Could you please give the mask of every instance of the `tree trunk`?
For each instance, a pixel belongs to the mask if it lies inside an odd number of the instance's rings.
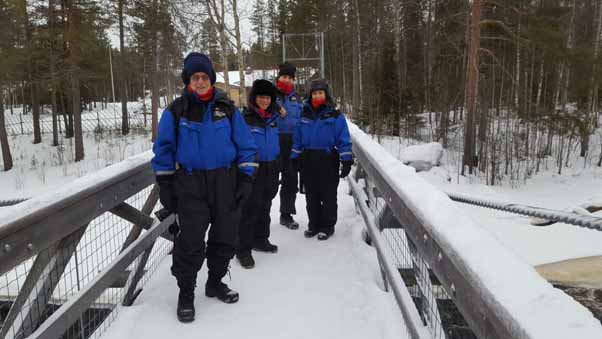
[[[593,61],[587,105],[585,113],[585,119],[581,123],[584,125],[580,131],[581,135],[580,142],[581,140],[580,156],[585,157],[589,149],[590,134],[594,127],[597,127],[597,106],[599,86],[597,80],[596,82],[598,67],[597,62],[598,60],[600,43],[602,28],[602,4],[598,4],[593,26],[597,26],[594,33],[593,50]]]
[[[57,91],[56,80],[56,61],[54,49],[55,48],[54,27],[55,22],[54,7],[54,0],[48,0],[48,18],[50,34],[50,46],[48,50],[49,56],[50,80],[49,88],[50,87],[52,118],[52,129],[53,137],[52,146],[58,146],[58,130],[57,107],[57,100],[56,95]]]
[[[226,34],[225,13],[225,9],[224,0],[219,0],[220,5],[218,9],[217,0],[206,0],[206,8],[212,22],[217,29],[219,35],[220,43],[220,47],[222,51],[222,55],[223,73],[225,91],[229,96],[229,90],[230,84],[229,80],[228,49],[228,42]]]
[[[599,72],[598,61],[599,55],[600,45],[602,41],[602,4],[599,2],[597,2],[597,13],[596,17],[597,21],[597,26],[594,37],[593,62],[592,68],[592,72],[590,80],[590,92],[588,98],[588,106],[587,108],[591,114],[594,121],[594,127],[597,128],[598,126],[598,106],[599,82],[596,81]]]
[[[363,68],[362,54],[361,33],[361,24],[359,6],[358,0],[354,0],[354,5],[356,22],[357,26],[357,35],[356,33],[357,41],[357,82],[354,81],[354,84],[357,83],[357,89],[359,101],[358,102],[359,107],[355,108],[359,114],[357,115],[360,117],[362,116],[363,106],[363,82],[362,78]]]
[[[479,66],[480,32],[481,0],[473,0],[472,8],[471,29],[471,38],[469,50],[468,75],[467,96],[467,113],[464,144],[464,155],[462,173],[464,175],[464,166],[468,166],[469,170],[469,174],[472,174],[475,163],[475,117],[477,105],[478,88]]]
[[[4,109],[4,102],[3,91],[0,87],[0,147],[2,151],[3,164],[4,166],[3,171],[9,171],[13,167],[13,163],[7,133],[5,124]]]
[[[15,96],[16,96],[13,90],[9,88],[9,92],[10,106],[9,104],[10,110],[10,114],[13,115],[14,115],[13,107],[15,106]]]
[[[32,29],[33,24],[30,24],[27,9],[27,1],[23,0],[24,19],[24,23],[26,27],[26,44],[28,52],[28,65],[27,63],[28,80],[30,88],[30,95],[32,107],[33,130],[34,136],[33,143],[36,144],[41,143],[40,118],[40,109],[38,95],[38,84],[34,81],[35,73],[33,57],[33,51],[34,47]]]
[[[519,99],[520,85],[521,53],[520,40],[516,40],[516,62],[514,88],[514,106],[515,110],[519,111]],[[521,19],[519,14],[519,20],[517,34],[519,37],[521,33]]]
[[[74,137],[74,121],[73,116],[74,118],[73,111],[73,104],[68,108],[67,113],[67,120],[68,124],[67,129],[68,130],[67,135],[70,138]],[[70,103],[74,102],[73,101],[73,97],[71,101]]]
[[[424,43],[423,54],[423,59],[424,67],[423,71],[424,91],[424,95],[425,111],[428,115],[429,121],[429,128],[428,128],[430,135],[433,125],[432,115],[431,98],[431,85],[432,71],[431,60],[432,38],[432,19],[433,15],[432,10],[432,0],[427,0],[427,7],[428,5],[427,14],[425,32],[426,35]]]
[[[84,150],[81,119],[80,77],[80,70],[78,64],[81,57],[79,48],[80,38],[78,31],[80,27],[81,19],[82,14],[77,6],[77,1],[69,2],[67,7],[69,11],[68,18],[68,23],[69,51],[68,56],[70,84],[71,90],[71,127],[73,130],[73,134],[75,141],[75,162],[80,161],[84,159]]]
[[[124,0],[118,0],[119,35],[120,45],[120,60],[119,64],[120,72],[120,79],[119,83],[120,91],[121,104],[122,116],[122,124],[121,128],[123,136],[129,134],[129,123],[127,107],[127,93],[126,80],[124,75],[126,72],[126,63],[125,65],[126,58],[124,46],[124,35],[123,16],[123,12]]]
[[[398,20],[394,20],[395,32],[395,59],[398,66],[397,83],[398,88],[397,97],[397,110],[395,132],[396,135],[400,135],[400,131],[401,117],[404,103],[402,98],[406,89],[407,59],[407,44],[405,36],[404,5],[404,0],[393,1],[395,16]]]
[[[31,90],[32,110],[33,127],[34,137],[33,143],[36,144],[41,143],[42,139],[41,140],[40,117],[40,107],[38,95],[38,85],[32,80],[30,90]]]
[[[346,105],[348,104],[347,99],[349,97],[347,91],[346,77],[345,58],[345,47],[344,49],[345,44],[344,41],[341,41],[341,65],[340,70],[341,68],[342,84],[342,89],[343,87],[342,96],[342,102]]]
[[[143,108],[144,126],[145,128],[147,125],[147,116],[146,95],[146,77],[142,75],[142,104]],[[146,74],[146,58],[143,57],[143,73],[141,74]]]
[[[235,30],[237,51],[239,72],[240,81],[239,84],[239,106],[246,105],[246,93],[245,74],[244,53],[240,29],[240,22],[238,13],[237,0],[232,0],[232,12],[234,19]]]
[[[539,116],[540,106],[542,94],[544,75],[544,61],[542,56],[542,60],[540,66],[539,75],[539,79],[537,88],[537,92],[535,106],[535,112],[536,116]]]
[[[152,130],[152,141],[155,142],[157,135],[159,101],[158,67],[158,41],[157,43],[158,35],[158,28],[156,23],[156,19],[158,8],[157,0],[153,0],[151,9],[152,11],[152,20],[153,20],[151,36],[152,41],[151,48],[152,49],[151,53],[151,90],[152,94],[151,103],[151,112],[152,120],[151,124]]]
[[[359,92],[359,54],[359,48],[358,42],[355,36],[361,32],[358,26],[353,33],[352,42],[352,82],[351,95],[352,115],[355,119],[360,118],[359,111],[360,113],[359,104],[359,99],[360,101]],[[355,11],[354,9],[354,15],[359,15]]]
[[[563,112],[566,111],[566,106],[568,99],[568,92],[569,84],[571,73],[571,66],[569,62],[565,62],[566,66],[565,65],[564,79],[563,77],[564,83],[562,87],[560,100],[561,109]],[[573,1],[572,13],[570,20],[569,33],[567,43],[567,50],[570,51],[573,49],[574,39],[575,20],[576,6],[576,1]]]
[[[78,71],[74,68],[71,75],[71,91],[72,99],[73,121],[73,126],[75,142],[75,160],[76,162],[84,159],[84,151],[82,130],[81,117],[80,87]]]

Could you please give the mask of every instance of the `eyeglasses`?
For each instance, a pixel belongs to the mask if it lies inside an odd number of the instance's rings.
[[[209,81],[209,77],[207,74],[203,73],[196,73],[191,76],[191,81],[197,82],[201,80],[207,82],[205,81]]]

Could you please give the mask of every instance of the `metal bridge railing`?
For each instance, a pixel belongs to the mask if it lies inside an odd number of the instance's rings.
[[[518,338],[589,338],[602,338],[602,325],[587,309],[559,290],[555,289],[530,266],[511,253],[490,234],[473,223],[445,194],[430,185],[409,168],[403,165],[356,126],[349,123],[357,165],[355,172],[348,179],[357,206],[365,221],[370,243],[375,247],[386,287],[394,292],[409,338],[422,338],[429,337],[438,339],[475,338],[499,339]]]
[[[153,187],[154,177],[149,163],[152,153],[147,152],[78,180],[57,192],[30,199],[2,212],[0,218],[0,338],[98,338],[116,317],[120,305],[130,305],[148,279],[171,248],[170,236],[166,229],[173,220],[172,215],[161,223],[150,217],[158,201],[158,191]]]

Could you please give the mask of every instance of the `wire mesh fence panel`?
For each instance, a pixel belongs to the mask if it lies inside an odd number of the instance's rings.
[[[83,132],[100,132],[110,130],[120,130],[122,127],[122,119],[121,112],[114,111],[111,109],[99,109],[101,110],[83,112],[81,117],[82,129]],[[11,115],[5,112],[5,123],[7,134],[12,136],[34,134],[33,118],[31,114],[24,115],[20,113]],[[130,129],[141,129],[150,128],[151,122],[151,116],[149,112],[145,114],[140,110],[133,110],[128,113],[128,123]],[[40,130],[41,134],[49,134],[53,133],[53,123],[52,116],[48,114],[42,114],[40,118]],[[60,135],[64,135],[70,120],[63,116],[57,116],[57,130]]]
[[[108,267],[119,254],[133,225],[107,211],[55,245],[39,253],[36,257],[25,261],[0,277],[0,320],[2,325],[11,323],[10,327],[2,329],[5,338],[24,338],[33,332],[39,325],[88,284],[92,283],[104,269]],[[99,338],[115,318],[125,294],[128,277],[134,264],[129,269],[123,272],[78,318],[63,335],[62,338]],[[139,287],[144,286],[171,248],[171,242],[159,239],[154,246],[144,270],[145,274],[139,283]],[[153,187],[148,187],[125,201],[140,211]],[[16,301],[18,305],[11,315],[10,309]],[[30,291],[27,295],[18,295]]]
[[[403,228],[390,212],[390,208],[370,178],[366,177],[359,180],[365,192],[376,223],[381,231],[381,235],[385,245],[384,252],[387,260],[393,263],[402,279],[403,283],[409,292],[422,323],[434,339],[471,339],[476,338],[472,331],[448,294],[442,286],[424,258],[417,249]]]

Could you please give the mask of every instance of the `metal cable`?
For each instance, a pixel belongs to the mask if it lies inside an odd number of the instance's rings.
[[[15,205],[30,199],[31,198],[13,198],[15,199],[0,200],[0,207],[6,207]]]
[[[599,231],[602,231],[602,218],[593,216],[581,215],[575,213],[530,206],[507,202],[499,201],[495,201],[472,197],[465,195],[456,193],[446,192],[447,195],[454,201],[494,209],[500,210],[522,215],[540,218],[552,221],[565,223]]]

